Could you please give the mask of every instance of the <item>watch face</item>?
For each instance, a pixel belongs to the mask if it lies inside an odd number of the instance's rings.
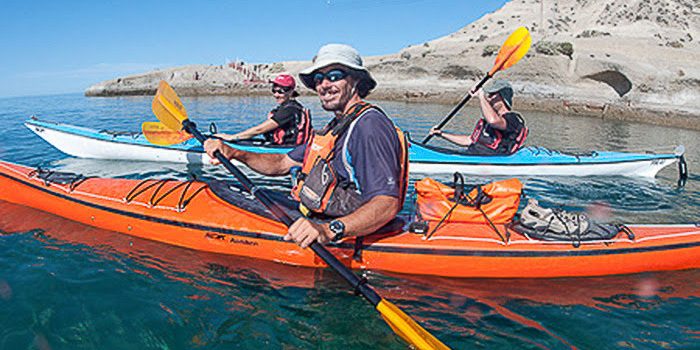
[[[338,220],[334,220],[330,222],[329,227],[329,228],[332,232],[336,234],[340,234],[344,232],[345,226],[341,221]]]

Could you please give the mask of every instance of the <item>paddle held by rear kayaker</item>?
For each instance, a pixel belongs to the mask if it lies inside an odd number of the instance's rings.
[[[524,27],[518,27],[507,39],[502,46],[497,55],[494,65],[484,78],[473,87],[467,93],[462,99],[450,112],[434,129],[440,130],[445,126],[485,83],[498,72],[506,69],[517,63],[528,51],[531,45],[532,40],[529,31]],[[426,137],[421,143],[427,143],[433,138],[432,134]]]

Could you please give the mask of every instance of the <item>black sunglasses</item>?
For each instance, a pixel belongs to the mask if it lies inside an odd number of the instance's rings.
[[[316,85],[320,84],[324,79],[326,79],[331,82],[336,82],[340,80],[344,79],[350,74],[344,70],[338,69],[334,69],[324,73],[318,72],[313,75],[313,80]]]
[[[277,86],[273,86],[271,90],[273,94],[274,93],[282,94],[286,93],[292,89],[288,88],[285,88]]]

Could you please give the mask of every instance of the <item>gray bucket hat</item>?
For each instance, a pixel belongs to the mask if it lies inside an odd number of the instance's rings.
[[[511,85],[507,80],[501,79],[496,79],[490,84],[484,88],[484,92],[489,93],[487,94],[499,93],[509,109],[512,109],[513,89]]]
[[[371,76],[368,70],[363,66],[363,62],[361,57],[357,50],[348,45],[342,44],[328,44],[321,47],[312,61],[312,65],[299,73],[299,77],[305,86],[313,90],[315,86],[313,79],[313,73],[317,70],[335,64],[339,64],[348,67],[356,72],[353,72],[368,84],[368,91],[376,87],[376,82]]]

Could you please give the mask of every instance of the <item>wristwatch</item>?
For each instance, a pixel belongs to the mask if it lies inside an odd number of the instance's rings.
[[[345,225],[342,221],[335,219],[337,220],[332,220],[329,224],[329,229],[334,236],[331,240],[332,242],[336,242],[340,240],[345,237]]]

